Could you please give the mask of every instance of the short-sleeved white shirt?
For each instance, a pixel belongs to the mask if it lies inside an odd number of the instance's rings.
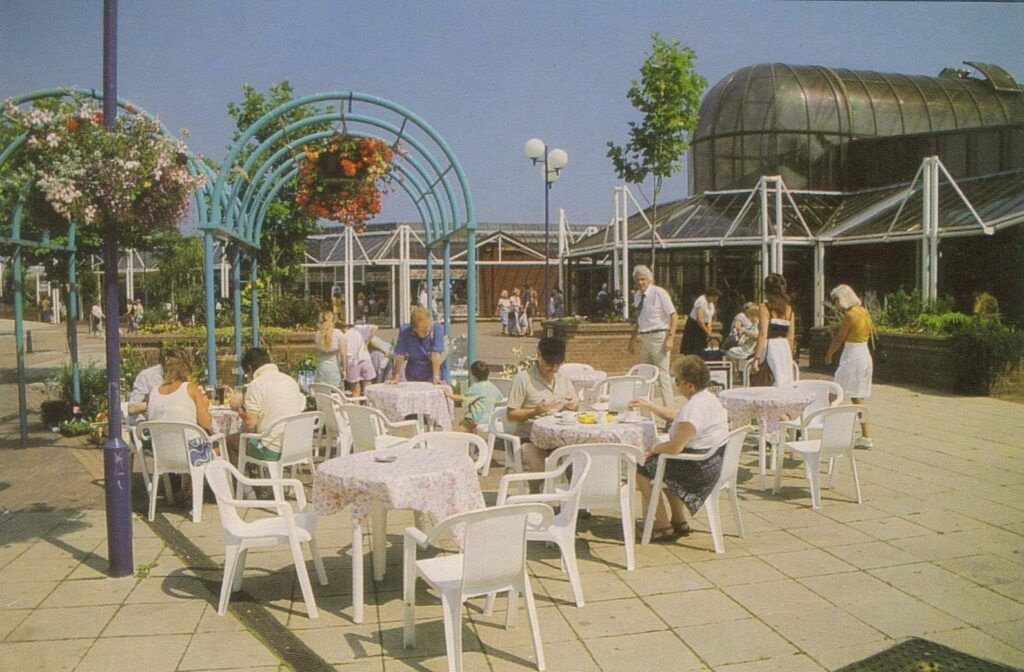
[[[343,335],[345,344],[346,356],[349,365],[364,361],[371,361],[366,341],[361,333],[355,328],[349,328]]]
[[[563,402],[567,399],[575,398],[575,391],[570,379],[561,371],[556,372],[553,384],[549,384],[542,376],[537,365],[533,365],[517,374],[512,383],[508,397],[507,406],[508,410],[516,410],[522,408],[533,408],[543,403],[549,403],[553,401]],[[518,422],[508,421],[508,431],[525,439],[529,438],[533,423],[532,420]]]
[[[634,307],[639,307],[641,295],[646,295],[637,319],[637,328],[640,333],[658,330],[668,330],[670,323],[670,318],[676,311],[668,292],[661,287],[651,284],[644,293],[636,292],[634,298]]]
[[[670,432],[674,434],[681,423],[689,423],[695,427],[696,433],[693,439],[687,444],[686,448],[697,451],[704,451],[717,448],[724,443],[729,433],[727,412],[718,399],[709,390],[702,390],[692,396],[680,410],[674,420]]]
[[[257,431],[263,435],[279,419],[300,413],[305,409],[306,400],[295,379],[279,371],[275,364],[265,364],[254,372],[253,381],[246,386],[244,404],[245,410],[258,416]],[[283,432],[283,428],[279,427],[270,435],[263,437],[262,443],[273,450],[280,451]]]
[[[713,303],[708,302],[706,296],[702,295],[697,298],[689,315],[690,319],[698,320],[698,310],[703,309],[705,316],[705,322],[710,323],[713,319],[715,312],[715,307]]]

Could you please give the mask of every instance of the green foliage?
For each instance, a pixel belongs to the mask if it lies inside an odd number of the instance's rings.
[[[262,228],[258,261],[260,274],[275,283],[290,279],[298,272],[304,255],[306,237],[319,231],[317,219],[302,212],[295,201],[296,190],[294,184],[289,184],[280,190],[275,198],[268,206]],[[293,90],[288,80],[283,80],[279,83],[270,85],[266,93],[260,92],[248,84],[243,85],[243,97],[241,103],[229,102],[226,109],[237,125],[232,140],[236,140],[251,126],[269,111],[293,99]],[[331,108],[316,108],[312,106],[300,106],[280,116],[255,133],[255,142],[250,141],[239,155],[235,168],[247,180],[250,176],[244,173],[243,166],[256,144],[295,122],[329,111]],[[303,127],[300,131],[287,134],[257,160],[256,167],[281,146],[311,133],[330,129],[329,123],[318,123]]]
[[[946,296],[932,302],[924,302],[918,294],[909,292],[902,288],[885,296],[882,310],[877,315],[872,311],[878,325],[898,330],[914,330],[918,319],[923,314],[939,314],[952,312],[954,307],[954,301],[952,297]]]
[[[976,315],[999,316],[999,305],[997,299],[986,291],[977,296],[973,308],[973,313]]]
[[[997,321],[976,316],[967,320],[953,328],[952,334],[954,355],[957,359],[960,382],[965,391],[986,394],[996,377],[1024,361],[1024,333]]]
[[[205,317],[204,275],[203,270],[204,259],[203,242],[199,237],[182,235],[179,231],[171,231],[154,237],[151,246],[154,262],[160,272],[142,274],[138,283],[149,296],[150,306],[144,317],[144,324],[176,320],[188,322],[191,317],[201,323]],[[166,302],[171,304],[170,315],[163,309]]]
[[[83,417],[88,418],[94,418],[101,412],[105,413],[108,406],[107,392],[106,369],[98,367],[94,361],[79,367],[79,381],[81,397],[81,406]],[[73,386],[72,369],[70,363],[65,363],[57,376],[62,400],[69,405],[73,402]]]
[[[59,431],[62,436],[69,437],[83,436],[89,434],[92,430],[92,426],[89,421],[82,420],[78,421],[74,420],[60,422]]]
[[[657,217],[657,203],[664,179],[670,177],[682,168],[681,156],[689,147],[689,136],[697,127],[700,98],[707,86],[707,80],[695,72],[696,52],[673,39],[667,42],[654,33],[651,53],[640,68],[641,82],[633,81],[627,95],[630,102],[642,116],[642,122],[629,122],[629,139],[623,147],[611,142],[607,143],[609,157],[619,178],[634,184],[640,184],[649,177],[653,177],[653,219]],[[652,229],[652,259],[654,255],[654,233]]]

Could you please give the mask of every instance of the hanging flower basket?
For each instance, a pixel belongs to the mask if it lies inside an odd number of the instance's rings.
[[[125,247],[138,247],[152,234],[173,229],[186,212],[190,193],[204,185],[204,176],[189,173],[186,144],[163,133],[158,120],[128,106],[118,117],[112,130],[105,128],[102,112],[90,98],[76,96],[62,101],[45,100],[25,110],[6,100],[4,116],[28,134],[15,169],[3,178],[14,188],[18,184],[31,186],[28,202],[28,214],[41,228],[50,229],[56,216],[64,224],[72,220],[81,227],[105,233],[113,226]]]
[[[389,187],[396,149],[382,140],[370,138],[364,138],[343,134],[303,146],[305,157],[299,169],[296,202],[304,212],[319,218],[331,220],[353,227],[360,233],[365,230],[364,223],[381,212],[381,193]]]

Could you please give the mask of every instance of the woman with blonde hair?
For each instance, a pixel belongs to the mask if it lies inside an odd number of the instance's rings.
[[[854,404],[863,405],[870,395],[873,372],[873,362],[868,343],[873,334],[874,326],[870,313],[863,307],[860,299],[849,285],[841,284],[833,289],[830,294],[831,302],[845,314],[839,330],[834,334],[826,355],[826,363],[831,363],[837,351],[842,347],[839,365],[834,376],[835,381],[841,385],[845,395]],[[873,444],[869,434],[868,422],[861,422],[862,435],[857,442],[858,446],[870,448]]]
[[[444,348],[444,333],[442,325],[434,322],[428,310],[422,307],[416,307],[411,312],[410,323],[401,326],[393,352],[395,356],[394,371],[390,382],[397,383],[404,369],[405,379],[409,381],[432,382],[437,385],[442,383],[440,370]]]
[[[508,290],[502,290],[497,304],[498,310],[498,315],[502,328],[501,334],[504,335],[508,333],[509,329],[509,314],[511,305]]]
[[[342,354],[343,340],[344,336],[340,330],[335,327],[335,317],[333,311],[322,311],[321,316],[321,321],[314,339],[317,357],[317,365],[314,382],[328,384],[340,388],[342,381],[340,358]]]

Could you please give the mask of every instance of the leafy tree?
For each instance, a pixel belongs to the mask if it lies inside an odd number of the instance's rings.
[[[675,40],[665,41],[654,32],[652,50],[640,69],[641,82],[633,81],[626,95],[630,102],[643,116],[641,122],[629,122],[629,139],[623,147],[608,141],[608,153],[618,177],[632,184],[641,184],[649,177],[653,177],[652,222],[656,222],[658,197],[665,179],[682,169],[681,157],[689,147],[689,135],[697,126],[700,97],[707,86],[707,79],[693,71],[697,53]],[[651,264],[653,270],[655,255],[655,232],[652,226],[651,237]]]
[[[275,198],[268,206],[263,224],[258,259],[260,274],[275,284],[293,278],[298,272],[304,257],[305,238],[319,231],[317,219],[302,212],[295,202],[295,187],[291,183],[280,190]],[[243,98],[240,103],[228,102],[227,110],[237,125],[232,140],[237,140],[250,126],[271,110],[292,100],[293,89],[288,80],[283,80],[279,83],[270,85],[266,93],[260,92],[248,84],[243,85]],[[275,133],[298,121],[330,111],[331,107],[321,108],[306,105],[290,110],[259,130],[239,155],[236,167],[240,170],[255,147]],[[308,134],[329,129],[330,123],[320,123],[304,127],[298,132],[283,136],[279,142],[279,146]],[[275,151],[276,147],[260,156],[263,160]]]
[[[140,283],[143,289],[148,295],[151,307],[147,314],[159,318],[169,317],[161,314],[163,303],[170,303],[174,315],[184,323],[191,317],[202,319],[205,307],[204,276],[204,253],[202,239],[196,236],[186,236],[175,230],[152,238],[151,245],[153,260],[160,272],[143,274]]]

